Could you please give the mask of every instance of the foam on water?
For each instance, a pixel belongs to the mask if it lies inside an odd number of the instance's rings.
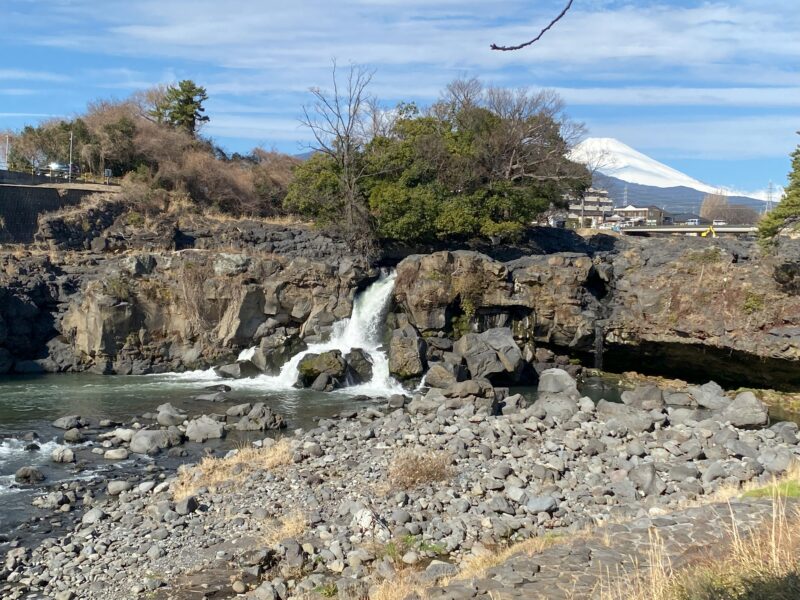
[[[35,461],[50,460],[51,455],[54,450],[63,446],[55,440],[45,442],[34,442],[22,440],[14,438],[7,438],[0,441],[0,466],[15,459],[29,457]],[[39,450],[26,450],[25,448],[32,443],[36,443],[39,447]]]
[[[298,375],[298,366],[303,357],[312,353],[317,354],[337,349],[344,354],[358,347],[366,352],[372,362],[373,374],[371,381],[359,385],[347,387],[343,392],[354,395],[388,395],[404,392],[403,387],[390,376],[387,354],[381,347],[381,331],[394,286],[396,274],[392,273],[383,275],[355,299],[351,317],[334,323],[329,341],[310,345],[307,349],[297,354],[284,364],[279,374],[275,376],[263,375],[253,378],[234,380],[219,378],[212,370],[169,374],[169,380],[184,384],[193,383],[204,386],[210,381],[222,381],[236,389],[254,389],[268,391],[285,391],[294,390]],[[239,360],[251,359],[255,351],[255,347],[241,351]]]

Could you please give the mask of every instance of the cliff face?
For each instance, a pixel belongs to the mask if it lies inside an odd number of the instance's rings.
[[[131,255],[107,265],[108,278],[88,282],[80,295],[70,302],[59,328],[66,342],[74,351],[81,365],[90,365],[105,372],[127,373],[204,367],[234,357],[239,349],[253,345],[277,332],[309,338],[326,336],[333,321],[349,316],[358,284],[368,276],[367,266],[350,261],[334,265],[316,261],[231,253],[210,253],[203,251],[185,251],[180,253]]]
[[[772,253],[764,254],[753,244],[699,240],[650,240],[629,247],[614,257],[614,288],[610,303],[611,312],[605,328],[605,338],[610,347],[624,350],[636,347],[651,360],[663,361],[668,369],[684,361],[688,370],[727,370],[729,374],[765,384],[778,380],[800,386],[800,297],[797,286],[800,281],[800,246],[784,242]]]
[[[800,251],[790,240],[770,254],[762,254],[755,244],[736,241],[693,238],[619,240],[613,250],[581,254],[563,253],[527,257],[504,263],[470,252],[445,252],[407,258],[398,266],[397,301],[412,323],[422,334],[458,337],[464,330],[483,331],[490,327],[510,326],[519,344],[545,345],[575,353],[593,353],[599,345],[595,336],[602,336],[608,367],[666,373],[671,370],[769,386],[800,387]]]
[[[397,268],[396,300],[414,326],[424,334],[444,333],[457,336],[467,330],[482,331],[492,327],[511,327],[518,339],[524,343],[547,344],[577,350],[588,350],[592,345],[594,323],[602,306],[596,292],[597,282],[608,276],[607,268],[600,258],[570,253],[530,256],[505,263],[497,262],[482,254],[466,251],[456,251],[412,256],[402,261]]]
[[[30,249],[3,256],[0,282],[0,348],[0,372],[96,370],[105,373],[144,373],[201,368],[235,358],[240,350],[263,341],[269,348],[271,336],[279,340],[320,339],[327,335],[333,322],[349,315],[357,288],[377,273],[362,259],[347,256],[342,245],[308,228],[268,225],[252,222],[213,223],[201,230],[160,222],[150,230],[130,226],[129,215],[121,215],[113,226],[97,232],[88,227],[60,227],[61,217],[48,219],[40,231],[40,242],[54,250]],[[199,240],[198,248],[175,249],[176,240]],[[95,249],[76,253],[56,249],[81,247]],[[283,244],[289,247],[284,254],[270,251]],[[69,224],[79,223],[81,217],[71,214]],[[89,232],[84,240],[75,232]]]
[[[142,373],[199,368],[232,360],[243,347],[261,346],[254,362],[271,373],[305,343],[326,338],[334,321],[349,316],[356,292],[378,273],[367,262],[350,255],[347,246],[308,227],[166,215],[144,222],[141,216],[102,203],[86,210],[42,218],[37,247],[0,256],[0,372],[92,370],[108,373]],[[763,254],[756,244],[734,240],[690,238],[628,239],[598,236],[589,240],[541,229],[516,251],[493,252],[498,260],[473,250],[442,251],[408,256],[398,264],[393,315],[395,362],[418,365],[410,379],[422,377],[427,362],[443,362],[463,335],[508,327],[527,365],[547,362],[547,350],[588,358],[602,347],[607,368],[779,387],[800,388],[800,241],[786,236],[771,253]],[[513,382],[533,372],[520,364],[504,333],[494,331],[484,345],[506,356],[514,355]],[[433,377],[458,379],[464,364],[444,361]]]

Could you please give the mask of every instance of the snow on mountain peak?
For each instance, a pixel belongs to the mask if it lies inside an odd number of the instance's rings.
[[[569,158],[603,174],[631,183],[664,188],[683,186],[707,193],[716,193],[719,189],[704,183],[653,159],[639,152],[615,138],[588,138],[576,146],[569,154]]]

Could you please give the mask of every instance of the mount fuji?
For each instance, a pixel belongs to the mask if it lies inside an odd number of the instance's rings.
[[[698,212],[705,194],[724,193],[731,204],[744,205],[759,211],[763,210],[765,203],[754,194],[736,192],[704,183],[643,154],[620,141],[612,138],[589,138],[577,145],[568,156],[571,160],[586,165],[593,173],[593,186],[607,190],[618,206],[626,202],[635,205],[655,205],[672,212]]]

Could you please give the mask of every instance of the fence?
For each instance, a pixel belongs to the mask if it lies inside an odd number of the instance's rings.
[[[60,189],[41,187],[29,187],[14,185],[0,185],[0,243],[33,243],[35,233],[38,227],[38,218],[40,214],[53,211],[65,207],[79,204],[83,198],[94,192],[76,189]]]

